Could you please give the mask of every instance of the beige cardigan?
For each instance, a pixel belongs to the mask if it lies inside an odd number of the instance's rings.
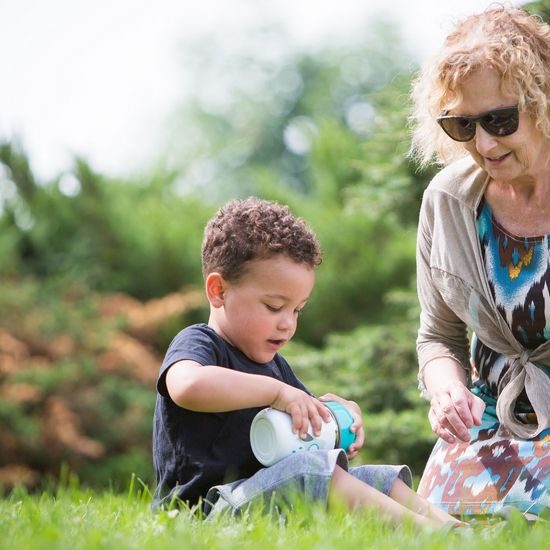
[[[430,360],[443,357],[455,358],[470,375],[468,329],[472,330],[482,342],[495,351],[508,356],[513,361],[508,373],[499,384],[496,411],[501,424],[500,434],[509,432],[521,438],[532,438],[550,426],[550,379],[538,365],[550,366],[550,340],[533,350],[525,349],[517,340],[497,309],[490,290],[483,262],[476,224],[477,209],[488,181],[488,176],[469,156],[443,169],[433,180],[424,193],[419,222],[417,245],[417,284],[421,311],[417,345],[419,360],[419,380],[424,396],[428,397],[423,380],[423,369]],[[524,388],[536,414],[538,424],[523,424],[513,413],[515,401]]]

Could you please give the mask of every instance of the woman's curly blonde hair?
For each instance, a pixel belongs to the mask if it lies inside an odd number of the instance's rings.
[[[504,95],[516,97],[520,111],[527,111],[546,140],[550,141],[550,26],[523,9],[499,5],[480,14],[468,17],[457,24],[454,31],[446,39],[438,55],[426,64],[412,84],[413,113],[410,120],[413,132],[410,155],[423,166],[435,160],[442,164],[447,164],[467,154],[462,144],[453,141],[441,130],[436,121],[436,117],[459,104],[461,100],[461,83],[479,67],[489,67],[501,76],[501,89]]]

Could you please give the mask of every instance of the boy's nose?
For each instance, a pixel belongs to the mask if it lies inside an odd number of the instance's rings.
[[[278,326],[279,330],[291,330],[295,327],[296,323],[296,320],[294,315],[293,314],[289,314],[283,313],[278,319]]]

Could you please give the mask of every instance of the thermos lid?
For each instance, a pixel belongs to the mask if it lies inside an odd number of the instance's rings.
[[[323,403],[329,408],[335,419],[338,427],[338,440],[336,446],[347,451],[352,443],[355,441],[356,436],[354,432],[350,431],[350,427],[352,426],[354,420],[352,415],[346,407],[340,403],[335,401],[328,401]]]

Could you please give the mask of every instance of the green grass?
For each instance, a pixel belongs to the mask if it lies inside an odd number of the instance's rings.
[[[0,549],[20,550],[49,549],[173,549],[221,549],[258,550],[271,549],[290,550],[313,549],[366,549],[397,550],[455,549],[466,550],[472,548],[498,550],[544,548],[550,538],[550,523],[528,526],[519,521],[475,526],[473,534],[466,535],[420,532],[409,525],[390,527],[374,516],[346,514],[342,509],[328,513],[319,507],[298,507],[283,520],[253,512],[238,519],[220,518],[208,523],[199,519],[189,511],[152,514],[150,510],[150,495],[146,489],[137,491],[131,488],[127,495],[86,490],[74,485],[36,494],[29,494],[23,490],[16,490],[0,501]]]

